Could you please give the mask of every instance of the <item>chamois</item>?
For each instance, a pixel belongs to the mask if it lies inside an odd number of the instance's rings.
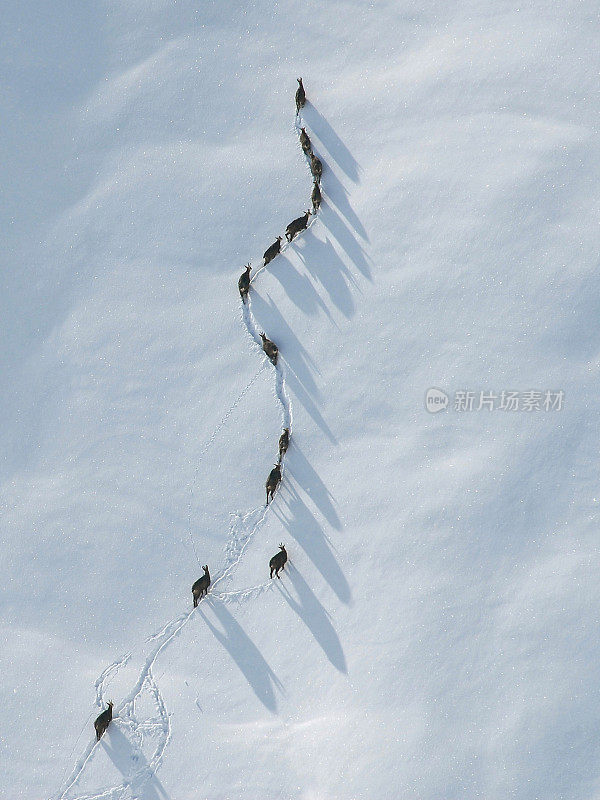
[[[322,176],[322,172],[323,168],[322,163],[319,158],[312,153],[311,156],[311,172],[316,182],[320,182]]]
[[[267,338],[265,334],[261,332],[261,336],[263,343],[262,348],[269,358],[273,364],[273,365],[277,365],[278,352],[278,348],[276,344]]]
[[[300,139],[301,146],[304,153],[309,156],[312,152],[312,149],[310,139],[304,128],[301,128]]]
[[[300,113],[300,109],[305,105],[306,99],[305,91],[302,82],[302,78],[298,78],[297,81],[299,85],[296,91],[295,100],[296,101],[297,115]]]
[[[285,428],[279,439],[279,462],[281,463],[282,458],[287,451],[289,444],[289,437],[290,433],[289,428]]]
[[[200,599],[205,595],[206,595],[211,582],[208,566],[207,565],[202,567],[204,571],[204,575],[197,580],[192,586],[193,602],[194,609],[196,608]]]
[[[266,502],[268,506],[269,500],[269,495],[273,498],[275,490],[276,490],[281,480],[281,468],[278,462],[271,471],[268,478],[266,482]]]
[[[322,197],[318,182],[315,178],[315,180],[311,196],[311,199],[313,207],[313,214],[315,214],[319,208],[321,203]]]
[[[238,281],[238,286],[241,298],[244,303],[245,299],[248,295],[250,286],[250,277],[251,265],[247,264],[245,267],[245,271],[240,277]]]
[[[294,220],[287,226],[286,231],[286,238],[289,243],[294,237],[294,236],[302,230],[306,229],[308,223],[308,219],[311,213],[308,209],[307,212],[302,216]]]
[[[279,579],[279,571],[283,569],[285,564],[287,561],[287,553],[285,548],[283,544],[279,544],[280,551],[270,559],[269,565],[270,569],[270,578],[274,577],[273,576],[273,572],[275,572],[275,576]]]
[[[109,700],[108,708],[101,713],[95,720],[94,724],[97,740],[98,742],[108,727],[112,719],[113,702]]]
[[[267,249],[263,255],[264,261],[264,267],[271,261],[280,253],[282,237],[278,236],[275,242]]]

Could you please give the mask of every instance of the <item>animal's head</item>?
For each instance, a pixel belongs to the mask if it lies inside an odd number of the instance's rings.
[[[285,550],[285,546],[281,543],[279,546],[281,551],[286,552]]]
[[[114,704],[112,700],[108,702],[108,708],[112,710]]]
[[[206,565],[202,567],[204,568],[203,569],[205,573],[208,573],[208,566]]]
[[[277,239],[280,243],[282,241],[282,237],[280,236],[278,236]]]
[[[297,78],[298,83],[301,85],[302,85],[302,78]]]

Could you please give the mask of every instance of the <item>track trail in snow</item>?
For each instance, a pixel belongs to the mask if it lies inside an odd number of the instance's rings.
[[[160,690],[153,676],[153,668],[160,653],[172,643],[193,616],[195,608],[169,621],[157,632],[147,638],[145,644],[150,646],[135,684],[125,698],[115,709],[111,725],[127,738],[129,749],[130,771],[120,784],[92,794],[71,795],[69,800],[135,800],[143,791],[146,784],[154,778],[161,763],[171,735],[170,717]],[[243,589],[229,591],[217,590],[218,586],[230,580],[247,547],[267,518],[270,504],[256,508],[244,514],[233,514],[221,564],[211,584],[210,596],[225,604],[249,602],[269,590],[273,585],[271,581]],[[292,431],[292,406],[286,387],[286,373],[280,353],[276,363],[273,367],[275,379],[274,393],[280,409],[281,427]],[[61,788],[52,800],[64,800],[82,776],[100,743],[92,738]],[[106,667],[95,682],[96,703],[101,709],[106,705],[108,685],[131,658],[131,653],[127,653]],[[199,459],[206,453],[241,401],[268,363],[266,354],[260,368],[227,411],[199,453]],[[242,319],[248,335],[262,351],[261,331],[252,313],[250,292],[244,304],[242,300]],[[156,711],[153,717],[140,720],[135,712],[145,694],[149,696]],[[191,528],[192,496],[188,508],[188,533],[196,559],[201,563],[196,550]],[[200,468],[200,464],[195,468],[190,484],[191,496]],[[267,269],[264,263],[253,274],[251,284]],[[295,123],[296,134],[300,134],[300,115],[296,114]],[[285,459],[281,458],[282,482],[285,474]],[[281,245],[282,254],[293,243],[287,242]],[[307,227],[311,227],[319,215],[314,213]]]

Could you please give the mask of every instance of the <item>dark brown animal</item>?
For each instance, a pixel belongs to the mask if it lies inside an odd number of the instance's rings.
[[[211,582],[208,566],[203,566],[204,575],[197,580],[192,586],[193,602],[194,609],[196,608],[200,599],[205,595],[206,595]]]
[[[108,708],[101,713],[95,720],[94,724],[97,740],[98,742],[108,727],[112,719],[113,702],[111,700],[108,704]]]
[[[270,571],[270,578],[274,577],[273,576],[273,572],[275,572],[275,576],[279,579],[279,571],[283,569],[285,564],[287,561],[287,553],[283,544],[280,544],[280,551],[276,555],[271,558],[269,563]]]
[[[266,501],[268,506],[269,500],[269,494],[272,499],[277,488],[281,480],[281,471],[280,464],[277,464],[271,471],[267,480],[266,485]]]
[[[251,266],[249,263],[245,268],[246,271],[241,275],[238,282],[238,286],[241,297],[244,303],[249,292],[250,284],[250,276]]]
[[[293,237],[302,230],[306,229],[308,223],[308,219],[311,212],[307,211],[303,216],[295,219],[287,226],[286,231],[286,237],[288,242],[292,241]]]
[[[305,128],[301,128],[300,139],[301,147],[305,154],[311,156],[312,152],[311,142],[309,137],[305,130]]]
[[[282,237],[278,236],[276,241],[266,250],[263,256],[265,266],[279,254],[281,249],[281,245]]]
[[[323,171],[322,163],[318,157],[311,153],[311,172],[316,181],[320,182],[322,175],[322,169]]]
[[[279,441],[279,461],[281,462],[283,456],[287,451],[289,444],[289,428],[286,428],[281,435]]]
[[[269,358],[274,365],[278,364],[277,363],[278,353],[278,349],[277,345],[266,337],[265,333],[260,333],[263,343],[262,348]]]
[[[319,208],[321,203],[322,197],[318,182],[319,181],[315,180],[311,196],[311,199],[313,207],[313,214],[315,214]]]
[[[297,115],[299,114],[300,110],[305,104],[306,100],[306,96],[302,81],[302,78],[298,78],[297,81],[299,85],[296,91],[295,100],[296,101]]]

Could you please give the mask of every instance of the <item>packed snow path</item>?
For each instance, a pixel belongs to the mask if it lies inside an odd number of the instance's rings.
[[[153,675],[153,669],[159,655],[178,635],[192,617],[196,609],[192,609],[173,619],[145,641],[149,648],[136,683],[122,702],[116,706],[109,730],[112,738],[126,739],[129,763],[122,773],[126,776],[120,784],[97,793],[73,796],[75,800],[134,800],[155,775],[161,764],[171,734],[170,719],[163,696]],[[265,504],[245,514],[233,515],[221,565],[212,581],[207,602],[245,602],[253,599],[274,585],[271,580],[252,587],[230,591],[217,590],[218,586],[232,577],[248,545],[266,519],[271,504]],[[277,362],[273,367],[275,378],[274,393],[280,408],[281,428],[288,428],[292,438],[292,411],[290,398],[286,390],[285,366],[280,352]],[[65,800],[84,772],[99,744],[94,737],[90,741],[57,795],[55,800]],[[131,654],[127,653],[106,667],[96,681],[96,704],[102,710],[109,699],[108,686],[119,670],[129,662]],[[200,459],[205,455],[245,395],[268,363],[267,357],[263,354],[264,362],[227,411],[199,453]],[[242,306],[242,318],[248,334],[262,351],[261,332],[251,312],[251,290]],[[143,718],[137,709],[145,692],[151,700],[155,711],[155,716]],[[191,545],[199,565],[201,561],[196,550],[191,527],[192,502],[188,507],[188,528]],[[269,266],[262,264],[252,275],[252,282]],[[192,496],[198,472],[198,465],[189,483]],[[291,240],[281,246],[281,254],[301,235],[302,231]],[[300,134],[300,113],[295,118],[295,130]],[[282,482],[285,474],[285,457],[281,457]],[[313,212],[307,229],[315,222],[318,212]],[[84,727],[91,721],[91,713]],[[104,746],[111,746],[102,739]]]

